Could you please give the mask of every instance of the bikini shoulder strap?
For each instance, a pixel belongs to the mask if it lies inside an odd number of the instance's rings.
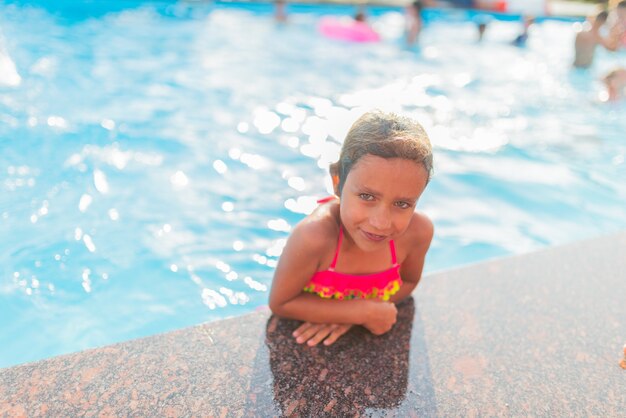
[[[397,261],[396,254],[395,245],[393,240],[390,240],[389,243],[393,266],[395,266],[397,265]]]
[[[339,235],[335,254],[331,264],[328,270],[330,271],[334,271],[337,262],[341,244],[342,243],[343,233],[343,229],[340,225],[339,230]]]

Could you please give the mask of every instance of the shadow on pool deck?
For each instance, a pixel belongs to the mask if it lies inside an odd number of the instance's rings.
[[[290,335],[297,323],[271,317],[266,311],[146,338],[0,370],[0,416],[291,416],[589,416],[618,417],[626,412],[626,371],[618,367],[626,334],[626,232],[615,235],[425,276],[413,299],[399,305],[399,321],[391,332],[378,338],[356,327],[333,346],[309,348],[295,344]]]
[[[436,415],[436,405],[424,336],[424,330],[419,314],[416,315],[414,301],[412,298],[399,305],[398,325],[383,337],[376,337],[361,328],[354,328],[333,346],[306,348],[295,343],[291,333],[298,325],[297,321],[280,320],[274,316],[269,319],[266,330],[266,347],[260,350],[254,363],[254,369],[245,410],[250,411],[264,411],[272,415],[294,415],[317,416],[322,412],[348,416],[392,409],[402,416],[409,416],[411,412],[429,416]],[[267,367],[269,363],[272,379],[268,379]]]

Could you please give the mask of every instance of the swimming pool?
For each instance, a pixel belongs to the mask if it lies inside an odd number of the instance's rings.
[[[471,13],[430,11],[421,49],[406,49],[400,40],[403,22],[400,8],[372,8],[371,19],[384,38],[380,44],[358,45],[328,40],[316,35],[316,23],[323,14],[351,14],[352,7],[291,6],[289,24],[277,27],[271,19],[271,6],[259,4],[112,2],[7,2],[0,3],[0,191],[0,367],[148,335],[247,312],[265,304],[274,266],[289,230],[329,190],[325,167],[337,156],[343,133],[362,110],[375,107],[411,114],[423,123],[436,146],[435,175],[419,206],[435,221],[436,233],[425,271],[445,269],[489,258],[520,253],[625,229],[625,105],[598,103],[602,88],[598,78],[625,57],[599,51],[597,65],[588,72],[572,72],[573,22],[561,20],[546,20],[534,28],[527,48],[519,49],[508,44],[520,28],[510,17],[491,21],[484,42],[477,43]]]

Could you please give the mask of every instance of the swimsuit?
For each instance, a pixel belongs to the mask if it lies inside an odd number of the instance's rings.
[[[387,300],[400,289],[402,282],[399,271],[401,266],[397,263],[394,241],[390,240],[389,244],[392,261],[392,268],[378,273],[359,275],[353,275],[336,272],[335,269],[343,236],[343,230],[340,226],[339,236],[336,251],[330,267],[326,270],[316,272],[303,290],[310,293],[314,293],[323,298],[348,299],[368,299],[377,298],[383,300]]]

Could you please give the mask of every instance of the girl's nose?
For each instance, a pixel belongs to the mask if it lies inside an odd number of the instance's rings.
[[[377,229],[378,232],[384,232],[388,230],[391,224],[391,217],[388,209],[384,206],[380,204],[373,212],[370,217],[370,225]]]

